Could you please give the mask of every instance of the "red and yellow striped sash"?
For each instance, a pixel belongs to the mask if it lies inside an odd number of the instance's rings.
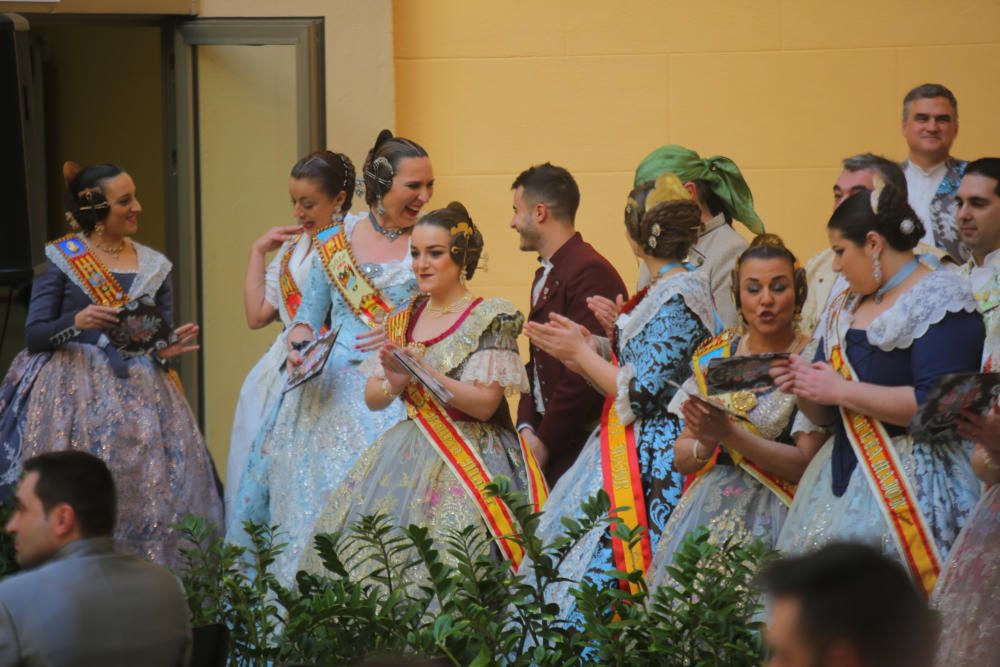
[[[891,529],[898,548],[912,574],[929,596],[941,571],[941,558],[905,473],[897,458],[888,433],[880,421],[869,416],[839,408],[847,435],[887,523]],[[846,378],[853,381],[855,376],[839,343],[830,352],[831,365]]]
[[[628,529],[643,528],[641,539],[631,546],[612,534],[612,548],[616,569],[626,572],[640,571],[645,574],[651,560],[651,548],[645,498],[639,467],[637,446],[635,438],[634,424],[624,426],[614,406],[615,396],[608,395],[602,413],[600,434],[601,460],[604,488],[610,499],[612,508],[620,508],[615,514]],[[620,583],[622,589],[637,593],[637,586],[623,579]]]

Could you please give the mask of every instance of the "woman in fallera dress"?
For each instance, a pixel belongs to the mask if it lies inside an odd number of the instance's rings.
[[[865,542],[900,560],[929,595],[950,548],[981,492],[970,461],[973,444],[953,431],[932,437],[906,430],[918,407],[938,378],[947,373],[979,371],[985,329],[967,281],[955,272],[928,268],[912,252],[925,231],[903,195],[889,185],[878,191],[853,194],[834,211],[827,228],[836,270],[848,281],[849,289],[831,299],[825,315],[826,327],[814,361],[794,355],[786,364],[776,363],[773,371],[780,389],[797,395],[799,409],[815,424],[833,427],[834,433],[804,471],[777,545],[782,552],[799,553],[839,540]]]
[[[317,534],[343,530],[365,515],[385,513],[395,527],[415,524],[428,528],[445,562],[453,561],[442,540],[453,530],[476,524],[490,531],[495,539],[485,545],[493,555],[519,560],[514,544],[499,538],[513,531],[509,511],[501,500],[488,498],[483,485],[500,474],[511,479],[515,489],[527,489],[526,466],[504,397],[527,390],[527,377],[516,346],[524,318],[506,299],[475,297],[464,284],[475,273],[483,248],[482,237],[462,205],[455,202],[422,218],[412,233],[412,261],[421,295],[386,320],[388,340],[376,359],[365,363],[369,374],[363,397],[371,409],[381,412],[405,403],[407,416],[389,429],[362,456],[326,506],[316,528]],[[442,404],[408,374],[393,355],[403,349],[453,397]],[[303,556],[300,569],[321,574],[323,567],[316,551],[310,547]],[[367,572],[365,563],[351,561],[347,566],[359,577]],[[425,575],[416,568],[407,573],[414,581],[422,581]],[[479,476],[458,474],[471,466],[480,472]]]
[[[317,232],[328,225],[342,222],[351,207],[355,185],[355,167],[346,155],[327,151],[317,151],[299,160],[292,168],[289,180],[289,189],[296,225],[271,228],[252,244],[244,286],[244,303],[248,326],[252,329],[260,329],[275,321],[281,322],[282,330],[269,348],[247,376],[241,389],[233,422],[226,476],[226,508],[232,513],[233,501],[246,465],[251,446],[267,416],[272,413],[286,382],[284,367],[287,355],[286,332],[302,302],[302,293],[312,265],[313,240]],[[278,250],[269,265],[264,262],[266,254]]]
[[[559,604],[561,617],[575,623],[581,620],[568,587],[583,580],[602,586],[619,585],[606,571],[614,569],[646,571],[663,529],[680,498],[684,477],[673,469],[674,443],[681,430],[680,420],[666,409],[678,384],[688,376],[690,359],[700,343],[711,335],[715,316],[707,275],[682,263],[701,230],[699,208],[677,177],[668,173],[632,190],[625,211],[625,226],[630,247],[656,279],[621,308],[610,342],[587,337],[577,325],[558,315],[548,324],[529,323],[525,330],[532,342],[583,375],[607,397],[600,428],[591,436],[574,465],[557,483],[547,501],[538,531],[542,541],[551,541],[563,533],[562,517],[581,518],[581,502],[605,488],[611,498],[611,507],[632,507],[620,516],[628,527],[646,527],[645,538],[633,549],[614,542],[607,528],[592,530],[572,551],[560,569],[567,581],[553,586],[550,600]],[[612,461],[628,460],[629,466],[610,465]]]
[[[720,543],[731,537],[744,541],[760,540],[773,549],[794,493],[795,485],[813,455],[826,440],[827,432],[796,416],[795,396],[780,392],[773,386],[760,391],[740,390],[711,395],[747,421],[738,420],[680,392],[669,407],[684,417],[684,429],[674,445],[674,467],[692,479],[668,522],[653,559],[649,579],[651,589],[669,580],[668,568],[685,537],[700,526],[708,527],[711,542]],[[763,233],[738,257],[733,274],[733,298],[744,327],[742,331],[729,330],[703,344],[692,360],[693,375],[683,386],[690,395],[706,394],[706,371],[712,359],[771,353],[793,352],[811,357],[818,343],[799,333],[796,320],[806,297],[805,273],[778,236]]]
[[[271,568],[283,585],[292,585],[298,560],[313,531],[319,512],[366,447],[403,413],[399,407],[373,414],[362,400],[366,379],[359,366],[383,341],[382,322],[387,313],[410,298],[416,288],[409,257],[410,233],[420,211],[433,194],[434,177],[427,152],[415,143],[382,130],[362,167],[368,213],[362,216],[348,216],[342,223],[330,225],[316,234],[310,272],[303,295],[303,301],[285,337],[288,365],[302,364],[301,350],[327,326],[340,329],[335,344],[320,374],[284,394],[254,441],[228,524],[228,538],[236,543],[243,540],[242,522],[248,519],[280,527],[286,546]]]
[[[209,453],[178,382],[166,369],[166,361],[196,348],[197,325],[188,323],[176,329],[177,342],[149,355],[127,356],[109,342],[105,330],[117,323],[117,313],[124,304],[140,297],[152,298],[166,321],[171,323],[170,263],[163,255],[132,240],[142,208],[131,176],[115,165],[101,164],[83,168],[68,162],[64,167],[68,219],[77,231],[47,245],[48,269],[34,281],[25,331],[27,349],[17,356],[0,390],[0,418],[4,453],[11,455],[4,481],[16,481],[20,461],[43,452],[74,449],[90,452],[107,463],[115,479],[118,515],[114,537],[118,549],[176,569],[180,566],[181,535],[170,528],[189,511],[221,526],[223,510],[217,476]]]

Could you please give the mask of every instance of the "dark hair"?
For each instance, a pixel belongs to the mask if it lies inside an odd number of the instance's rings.
[[[700,210],[693,200],[673,200],[656,204],[649,210],[645,210],[647,198],[655,186],[656,181],[648,181],[634,188],[630,193],[625,210],[625,225],[630,238],[638,244],[646,254],[660,258],[685,259],[697,239],[702,228]]]
[[[942,97],[948,100],[954,112],[954,119],[957,123],[958,117],[958,103],[956,97],[948,88],[943,85],[934,83],[925,83],[914,88],[909,91],[904,98],[903,103],[903,122],[907,120],[911,103],[915,100]]]
[[[72,162],[65,162],[63,169],[64,181],[66,185],[64,196],[67,218],[71,225],[75,223],[86,234],[92,233],[98,224],[108,217],[110,210],[110,205],[103,190],[105,182],[123,173],[120,167],[109,163],[90,165],[81,169],[78,165]]]
[[[580,203],[580,190],[569,170],[547,163],[533,166],[519,174],[512,184],[511,189],[523,188],[525,194],[545,204],[555,218],[573,223]]]
[[[939,628],[935,617],[903,568],[871,547],[861,544],[839,543],[829,545],[809,554],[777,560],[764,567],[757,580],[772,597],[795,599],[799,604],[798,627],[816,654],[820,654],[836,642],[848,642],[865,664],[882,667],[917,667],[930,664],[933,657]]]
[[[976,174],[988,177],[994,179],[997,183],[994,190],[995,194],[1000,195],[1000,158],[992,157],[984,157],[968,163],[964,173],[965,175]]]
[[[912,250],[919,243],[925,232],[924,226],[907,202],[906,195],[888,184],[882,190],[878,199],[878,214],[872,210],[871,200],[872,192],[867,190],[855,193],[843,201],[834,211],[826,227],[839,231],[843,236],[859,246],[863,244],[868,233],[874,231],[884,236],[891,247],[900,251]]]
[[[852,156],[844,159],[842,163],[844,169],[849,172],[870,171],[876,173],[887,184],[892,186],[905,195],[908,191],[905,176],[899,164],[884,157],[873,154],[869,152]]]
[[[38,472],[38,478],[35,490],[47,515],[58,504],[66,503],[73,508],[81,534],[85,537],[99,537],[112,535],[116,519],[116,495],[114,482],[108,467],[101,459],[82,451],[65,450],[39,454],[27,460],[23,465],[23,473]]]
[[[797,259],[784,243],[780,236],[768,232],[755,237],[747,248],[738,257],[732,272],[732,284],[733,298],[737,311],[741,310],[740,287],[740,272],[743,262],[749,259],[759,259],[763,260],[780,259],[787,261],[792,269],[794,293],[795,297],[795,314],[801,313],[808,294],[808,288],[806,272],[798,263]]]
[[[316,181],[327,196],[334,200],[342,192],[346,192],[346,198],[340,210],[344,212],[349,211],[352,205],[355,186],[355,171],[353,163],[347,155],[326,150],[314,152],[296,162],[291,171],[291,177],[297,179],[306,179]]]
[[[365,187],[365,201],[370,207],[391,188],[393,180],[402,159],[409,158],[429,157],[425,149],[416,143],[408,139],[400,137],[394,137],[391,131],[384,128],[379,134],[372,148],[368,153],[363,168],[363,175]]]
[[[725,201],[712,189],[711,185],[708,181],[701,179],[696,179],[691,181],[695,187],[698,201],[708,209],[712,216],[722,213],[727,223],[731,224],[733,218],[726,205]]]
[[[453,201],[444,208],[433,211],[424,216],[417,222],[416,226],[435,225],[450,233],[449,254],[452,260],[463,270],[466,279],[472,279],[479,264],[484,245],[484,240],[480,231],[473,222],[465,206],[459,202]]]

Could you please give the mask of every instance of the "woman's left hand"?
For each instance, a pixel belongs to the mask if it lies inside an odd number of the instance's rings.
[[[701,443],[711,443],[727,440],[735,426],[724,411],[712,407],[697,399],[691,398],[682,404],[681,411],[684,417],[684,425]]]
[[[196,338],[200,332],[199,326],[194,323],[187,323],[175,329],[174,332],[178,339],[176,342],[163,349],[156,352],[157,356],[164,360],[172,359],[183,354],[198,350],[201,346],[189,343]]]
[[[525,325],[524,330],[531,342],[550,355],[565,363],[574,361],[583,351],[590,348],[589,337],[589,331],[584,335],[585,328],[575,323],[562,315],[551,313],[549,322],[545,324],[530,322]]]

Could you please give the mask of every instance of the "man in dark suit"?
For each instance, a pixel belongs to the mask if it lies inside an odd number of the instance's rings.
[[[102,460],[84,452],[70,450],[41,454],[24,462],[24,477],[17,490],[15,511],[6,528],[14,537],[18,563],[28,570],[0,582],[0,666],[100,667],[175,667],[189,664],[191,636],[187,604],[179,581],[164,568],[136,557],[115,553],[111,539],[116,513],[115,487],[109,470]]]
[[[627,290],[619,274],[610,263],[582,238],[573,226],[580,199],[579,189],[571,174],[565,169],[547,163],[530,168],[519,175],[512,184],[514,214],[510,226],[519,233],[521,251],[538,253],[541,266],[536,273],[532,288],[530,321],[546,323],[551,313],[558,313],[602,336],[606,334],[587,304],[587,297],[601,295],[615,302],[619,296],[627,299]],[[527,369],[531,390],[521,396],[518,413],[518,430],[534,453],[550,486],[571,466],[599,420],[603,399],[581,376],[569,370],[559,361],[531,344]]]

